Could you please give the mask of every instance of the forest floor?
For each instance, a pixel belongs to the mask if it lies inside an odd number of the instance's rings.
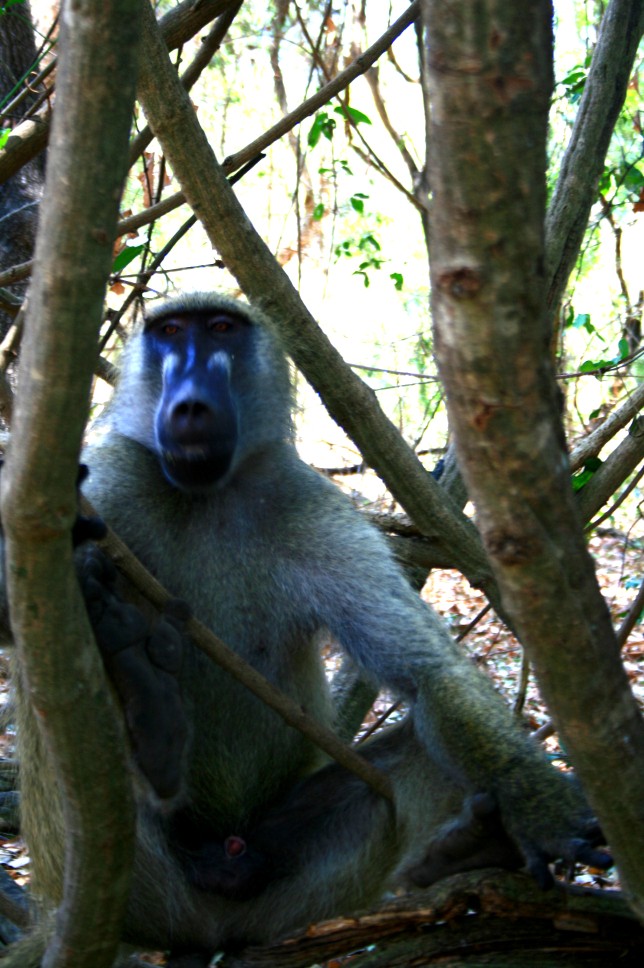
[[[644,536],[633,539],[611,529],[607,529],[590,538],[589,547],[596,563],[598,582],[612,615],[614,627],[619,628],[633,601],[644,578],[643,558],[644,550]],[[517,641],[493,612],[489,611],[463,639],[463,645],[479,665],[487,671],[498,689],[513,707],[518,697],[522,651]],[[459,637],[486,605],[484,594],[474,589],[458,572],[432,572],[422,595],[439,612],[450,627],[455,637]],[[623,650],[625,666],[635,694],[644,707],[644,616],[640,616],[640,621],[633,630]],[[536,730],[549,720],[532,675],[523,713],[531,727]]]

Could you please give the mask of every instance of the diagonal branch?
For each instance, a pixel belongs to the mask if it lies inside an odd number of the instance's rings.
[[[644,31],[644,0],[611,0],[604,14],[591,64],[568,147],[565,153],[556,187],[546,216],[546,269],[547,307],[550,317],[554,316],[579,253],[591,209],[597,197],[597,187],[617,118],[622,107],[640,40]]]
[[[442,544],[471,583],[483,589],[498,610],[502,611],[492,575],[476,529],[427,471],[396,428],[380,409],[375,395],[346,364],[301,301],[300,296],[251,223],[227,181],[174,70],[150,8],[144,3],[144,61],[139,82],[139,95],[147,117],[188,200],[216,248],[248,297],[265,311],[279,329],[287,349],[297,366],[322,397],[331,415],[354,441],[366,459],[425,534]]]
[[[223,669],[242,683],[255,695],[281,716],[288,724],[299,731],[337,762],[354,773],[386,799],[393,800],[392,788],[388,777],[338,738],[334,732],[311,718],[300,705],[276,687],[197,619],[192,616],[186,624],[187,631],[196,645]],[[107,537],[100,543],[130,583],[158,610],[162,610],[171,599],[171,595],[151,574],[116,534],[108,528]],[[82,499],[82,513],[92,517],[98,513],[86,499]]]
[[[227,172],[233,171],[271,145],[304,119],[310,116],[341,92],[357,77],[365,73],[418,16],[420,9],[420,0],[414,0],[408,8],[380,38],[331,81],[252,142],[233,155],[229,156],[224,160],[223,165]]]

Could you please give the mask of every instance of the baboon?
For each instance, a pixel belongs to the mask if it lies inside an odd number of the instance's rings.
[[[299,460],[293,441],[289,366],[270,325],[255,308],[215,295],[193,294],[152,306],[123,354],[121,382],[85,457],[91,473],[82,487],[92,503],[159,580],[216,634],[321,722],[332,726],[335,712],[319,651],[320,636],[332,634],[364,673],[409,702],[407,720],[364,745],[364,756],[390,776],[395,793],[393,806],[342,767],[327,763],[318,749],[192,645],[172,617],[157,649],[150,644],[158,626],[137,626],[138,609],[146,607],[98,564],[79,565],[90,614],[129,726],[138,800],[138,842],[124,940],[135,945],[197,953],[240,942],[267,942],[310,922],[365,907],[405,874],[424,884],[446,872],[494,862],[526,866],[544,883],[553,858],[609,863],[592,845],[594,834],[583,798],[522,733],[483,676],[463,657],[438,619],[405,582],[382,537],[355,511],[336,487]],[[36,725],[26,718],[22,725],[23,826],[31,851],[35,889],[56,903],[62,892],[61,816]]]

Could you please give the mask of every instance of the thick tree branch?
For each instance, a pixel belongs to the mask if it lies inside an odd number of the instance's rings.
[[[190,91],[219,49],[242,5],[243,0],[236,0],[227,3],[226,7],[211,28],[207,36],[201,40],[201,44],[194,58],[181,76],[181,82],[187,91]],[[143,152],[153,138],[152,133],[149,126],[145,126],[136,136],[131,143],[129,156],[131,166]]]
[[[169,50],[175,49],[190,40],[196,33],[213,20],[228,11],[230,7],[235,6],[238,0],[182,0],[160,19],[159,27]]]
[[[2,481],[2,517],[6,540],[6,569],[11,623],[19,653],[19,679],[25,716],[31,716],[32,743],[42,726],[51,759],[50,783],[60,789],[66,832],[64,892],[53,939],[43,959],[43,968],[111,965],[118,941],[129,882],[129,870],[134,840],[134,811],[127,770],[123,730],[112,701],[98,651],[90,646],[92,637],[73,567],[70,532],[76,513],[75,485],[81,439],[87,414],[106,279],[110,268],[119,199],[126,168],[127,143],[134,97],[138,26],[130,0],[74,0],[63,7],[56,112],[37,247],[10,454]],[[40,796],[51,797],[54,813],[62,808],[45,776],[32,778]]]
[[[46,147],[49,137],[51,118],[51,112],[48,106],[39,112],[35,118],[23,122],[14,129],[0,153],[0,183],[6,181]],[[159,26],[169,50],[172,50],[189,40],[204,26],[234,5],[235,0],[184,0],[162,17]]]
[[[644,935],[620,893],[592,891],[558,885],[554,891],[542,892],[528,877],[507,872],[483,870],[447,877],[426,891],[396,898],[373,910],[345,919],[339,918],[313,925],[297,936],[266,947],[250,947],[224,955],[220,968],[305,968],[314,963],[343,963],[346,956],[359,968],[402,968],[435,965],[465,966],[534,964],[542,968],[590,963],[596,958],[586,956],[603,948],[605,965],[618,964],[621,957],[636,964],[644,949]]]
[[[628,398],[622,405],[607,416],[605,420],[573,449],[570,458],[571,469],[575,471],[582,467],[590,457],[597,456],[605,444],[610,440],[634,418],[644,406],[644,382],[629,394]]]
[[[431,244],[432,297],[436,347],[462,472],[477,508],[479,525],[509,612],[536,671],[544,697],[613,848],[639,916],[644,917],[644,724],[621,663],[608,609],[598,589],[570,485],[570,472],[559,415],[558,395],[549,354],[543,266],[543,227],[545,196],[546,137],[551,77],[550,7],[548,0],[534,0],[519,7],[488,0],[474,5],[423,0],[428,38],[429,158],[432,173]]]
[[[627,436],[612,452],[578,494],[578,509],[583,522],[590,521],[622,484],[633,472],[644,458],[644,418],[640,417],[634,421]]]

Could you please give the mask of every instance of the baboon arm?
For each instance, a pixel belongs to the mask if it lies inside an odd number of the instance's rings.
[[[490,793],[498,805],[503,821],[538,880],[548,882],[547,861],[561,857],[569,861],[602,858],[590,845],[597,829],[590,822],[590,812],[580,791],[552,768],[535,744],[517,727],[508,709],[469,659],[461,653],[436,615],[412,592],[378,541],[365,534],[362,548],[353,529],[351,547],[335,558],[335,573],[326,578],[321,561],[312,553],[309,591],[320,618],[356,662],[380,682],[388,685],[411,703],[416,732],[430,754],[466,790]],[[338,575],[339,561],[344,574]]]

